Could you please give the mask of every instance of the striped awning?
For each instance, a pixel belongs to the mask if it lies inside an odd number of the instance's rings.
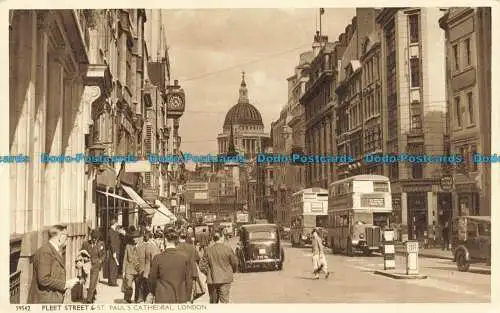
[[[154,215],[156,211],[154,208],[153,208],[130,187],[125,185],[121,185],[121,186],[125,191],[134,201],[137,205],[149,215]]]
[[[116,194],[102,191],[98,190],[97,191],[97,192],[107,196],[115,198],[119,200],[130,202],[134,202],[135,204],[135,201],[130,199],[125,198]]]
[[[152,225],[164,225],[169,224],[175,222],[177,218],[176,217],[161,201],[157,200],[156,199],[155,203],[158,207],[157,212],[154,216],[152,220]]]

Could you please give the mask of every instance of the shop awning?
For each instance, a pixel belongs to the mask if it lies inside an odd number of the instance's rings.
[[[125,185],[121,185],[121,186],[125,191],[134,201],[137,205],[149,215],[153,215],[154,214],[156,210],[153,208],[143,199],[130,187]]]
[[[102,191],[98,190],[97,191],[97,192],[107,196],[115,198],[120,200],[130,202],[134,202],[135,204],[135,201],[130,199],[125,198],[116,194]]]
[[[157,212],[154,216],[152,220],[152,225],[163,225],[175,222],[177,219],[175,215],[160,201],[156,199],[155,204],[158,205]]]

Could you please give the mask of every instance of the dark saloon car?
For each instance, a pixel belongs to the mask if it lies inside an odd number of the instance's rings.
[[[274,224],[251,224],[247,225],[243,225],[240,230],[239,242],[235,251],[238,258],[240,272],[246,272],[251,269],[260,268],[264,268],[276,270],[282,270],[284,259],[284,251],[281,243],[279,227]]]
[[[471,264],[476,263],[483,263],[491,267],[491,216],[461,216],[454,219],[452,228],[453,232],[452,241],[452,245],[454,260],[457,265],[457,269],[464,272],[468,271]]]

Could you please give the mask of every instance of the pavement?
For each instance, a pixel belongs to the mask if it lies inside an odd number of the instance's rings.
[[[310,248],[293,248],[285,241],[285,263],[282,271],[259,271],[247,273],[236,273],[231,289],[230,303],[391,303],[450,303],[454,302],[469,303],[487,303],[491,301],[491,268],[480,265],[472,265],[469,272],[458,272],[455,263],[448,259],[419,257],[419,273],[426,276],[426,279],[395,279],[375,274],[375,271],[383,271],[383,259],[381,255],[347,257],[342,255],[334,255],[327,249],[327,258],[330,274],[329,279],[312,280],[312,257]],[[120,287],[109,287],[103,283],[98,285],[97,303],[124,303]],[[396,255],[396,269],[402,273],[405,267],[403,255]],[[209,303],[207,294],[194,303],[198,304]],[[230,239],[229,244],[234,247],[237,239]]]
[[[126,304],[126,302],[123,298],[123,294],[121,291],[122,280],[118,278],[118,287],[111,287],[107,285],[107,281],[101,278],[97,288],[96,304]],[[196,300],[195,303],[200,304],[208,304],[209,300],[208,293],[205,293],[205,295]],[[200,275],[201,280],[204,285],[204,290],[207,291],[207,287],[205,283],[206,279],[202,272]]]
[[[420,248],[419,251],[419,256],[428,258],[432,258],[449,260],[453,260],[453,254],[451,250],[443,250],[439,248]],[[404,245],[400,244],[402,245],[397,245],[395,246],[396,254],[403,255],[405,254],[405,249]]]

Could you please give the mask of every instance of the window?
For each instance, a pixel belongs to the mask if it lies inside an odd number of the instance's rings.
[[[421,130],[422,128],[421,115],[421,107],[419,102],[413,102],[411,105],[411,130]]]
[[[453,58],[454,63],[454,67],[456,71],[458,71],[460,66],[459,65],[459,54],[458,45],[453,45],[453,50],[454,60]]]
[[[470,39],[468,38],[464,40],[465,49],[466,65],[471,65],[471,50]]]
[[[411,15],[407,18],[409,19],[410,39],[410,43],[417,43],[419,40],[419,16],[417,15]]]
[[[389,192],[388,182],[373,182],[373,191],[376,192]]]
[[[410,60],[411,81],[411,87],[419,87],[420,85],[420,65],[419,58],[413,57]]]
[[[473,99],[472,95],[473,96],[472,92],[468,92],[467,94],[467,98],[468,104],[467,102],[468,108],[469,120],[469,124],[474,124],[474,116]]]
[[[460,127],[462,126],[462,115],[461,110],[460,97],[455,97],[455,110],[457,126]]]
[[[474,161],[474,155],[477,154],[477,147],[476,145],[472,145],[471,148],[471,155],[470,160],[471,162],[470,167],[472,172],[476,172],[478,169],[478,163]]]

